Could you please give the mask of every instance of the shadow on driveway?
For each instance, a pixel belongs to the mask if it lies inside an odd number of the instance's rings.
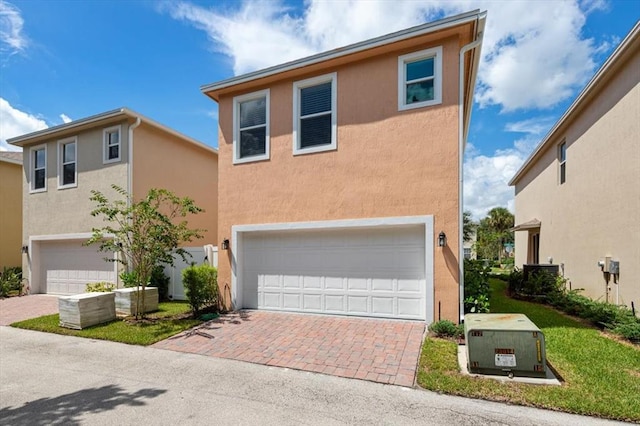
[[[81,416],[86,413],[97,413],[112,410],[121,405],[138,406],[145,405],[144,399],[154,398],[166,392],[162,389],[143,389],[130,393],[115,385],[110,385],[97,388],[86,389],[53,398],[44,398],[29,402],[19,408],[8,407],[0,409],[0,423],[12,425],[36,426],[55,425],[81,425]]]

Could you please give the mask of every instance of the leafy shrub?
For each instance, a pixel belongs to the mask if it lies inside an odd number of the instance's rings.
[[[613,332],[622,336],[626,339],[635,343],[640,344],[640,322],[636,322],[634,323],[630,322],[628,323],[619,325],[612,329]]]
[[[219,295],[217,281],[217,269],[206,264],[198,265],[193,264],[182,271],[182,278],[185,292],[193,313],[197,316],[203,308],[212,306],[217,308]]]
[[[489,312],[490,288],[488,278],[489,268],[485,267],[482,261],[471,260],[465,259],[464,264],[464,297],[465,313],[472,312],[480,313],[481,312]],[[473,311],[469,309],[475,309]]]
[[[122,281],[125,288],[136,287],[138,283],[138,274],[134,271],[129,272],[125,271],[120,273],[120,277]]]
[[[97,282],[95,283],[88,283],[86,286],[85,291],[88,292],[112,292],[115,288],[115,284],[108,282]]]
[[[454,324],[451,320],[441,320],[436,322],[431,323],[428,328],[430,332],[434,333],[438,337],[445,337],[457,338],[463,335],[463,326]]]
[[[0,274],[0,297],[5,297],[9,295],[14,292],[17,292],[17,295],[21,295],[22,291],[22,267],[4,267],[2,272]]]
[[[484,295],[480,295],[475,298],[471,297],[464,298],[464,305],[465,313],[486,313],[490,312],[490,303],[488,297]]]
[[[152,271],[149,285],[152,287],[158,287],[158,292],[159,298],[162,302],[168,299],[168,290],[170,279],[164,272],[164,268],[158,264]]]

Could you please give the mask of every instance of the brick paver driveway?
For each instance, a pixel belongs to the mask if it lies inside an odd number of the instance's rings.
[[[163,341],[156,343],[153,347],[301,370],[404,386],[413,385],[425,324],[421,322],[411,321],[389,320],[259,311],[243,311],[226,315]]]
[[[46,315],[58,313],[58,297],[52,295],[38,294],[25,296],[0,299],[0,326],[6,326],[15,322]]]

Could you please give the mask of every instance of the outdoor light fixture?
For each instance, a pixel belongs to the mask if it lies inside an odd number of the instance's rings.
[[[24,254],[28,254],[28,247],[29,246],[25,245],[21,247],[21,252]]]
[[[446,235],[442,230],[439,234],[438,239],[438,245],[439,247],[443,247],[446,246]]]
[[[223,250],[228,250],[229,246],[229,241],[226,237],[225,240],[224,238],[221,245],[222,249]]]

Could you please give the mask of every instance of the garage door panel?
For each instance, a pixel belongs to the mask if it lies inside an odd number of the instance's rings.
[[[94,247],[82,246],[83,241],[73,240],[50,241],[37,242],[40,267],[40,274],[39,279],[43,281],[41,287],[46,293],[59,294],[75,294],[84,292],[88,283],[105,281],[115,283],[116,277],[113,263],[104,260],[113,256],[108,253],[100,252]]]
[[[354,229],[311,231],[285,231],[278,233],[244,234],[242,238],[242,275],[243,307],[306,312],[388,317],[393,318],[425,319],[426,296],[424,225],[376,229]]]

